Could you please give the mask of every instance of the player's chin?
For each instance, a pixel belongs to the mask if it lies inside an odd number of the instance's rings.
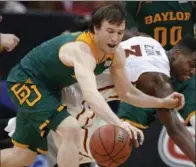
[[[115,53],[117,46],[116,48],[116,44],[114,47],[109,47],[108,45],[105,52],[108,54],[114,54],[114,51]]]

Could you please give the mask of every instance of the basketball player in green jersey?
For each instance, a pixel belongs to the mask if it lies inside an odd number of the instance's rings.
[[[126,2],[126,9],[129,29],[135,29],[132,27],[137,27],[138,31],[145,33],[151,36],[155,39],[159,41],[166,50],[170,50],[182,37],[188,36],[192,36],[196,35],[194,28],[194,23],[196,23],[196,3],[189,1],[185,2],[175,1],[163,1],[159,2],[153,1],[137,1],[133,2]],[[195,116],[196,106],[195,104],[196,98],[195,94],[196,90],[196,77],[194,74],[190,79],[188,78],[184,81],[180,81],[177,79],[172,79],[172,83],[174,90],[180,92],[184,94],[186,103],[185,107],[181,110],[179,112],[186,122],[186,123],[190,123],[189,121],[191,117],[189,116]],[[142,114],[146,115],[144,110]],[[150,111],[154,112],[153,110]]]
[[[6,167],[18,167],[31,165],[35,160],[37,153],[47,153],[47,142],[46,137],[50,129],[53,130],[61,137],[59,142],[60,146],[57,160],[59,167],[69,166],[70,167],[79,167],[78,152],[80,137],[80,129],[77,121],[67,112],[66,107],[61,104],[61,89],[74,83],[77,81],[81,88],[84,98],[97,115],[108,123],[118,125],[127,130],[131,138],[137,140],[137,136],[143,139],[143,134],[140,130],[135,128],[127,123],[122,122],[111,110],[97,89],[96,85],[95,74],[100,74],[102,71],[111,66],[111,71],[116,89],[122,99],[128,103],[138,106],[144,107],[173,108],[183,107],[184,103],[184,96],[178,93],[174,93],[165,98],[156,98],[143,93],[129,84],[124,68],[125,58],[125,52],[118,46],[123,37],[126,26],[124,10],[118,5],[109,5],[101,8],[92,16],[92,24],[89,31],[83,33],[68,35],[61,35],[43,43],[35,48],[26,55],[10,72],[7,79],[7,84],[9,95],[19,110],[17,117],[16,129],[12,140],[15,145],[12,149],[1,150],[1,166]]]
[[[195,5],[192,1],[187,2],[171,1],[162,1],[158,2],[154,1],[132,1],[126,3],[126,7],[128,26],[129,29],[132,29],[133,27],[137,27],[138,31],[145,33],[149,35],[161,43],[163,47],[167,50],[171,49],[176,44],[180,41],[182,37],[189,36],[194,36],[194,31],[195,13],[194,15],[195,9]]]

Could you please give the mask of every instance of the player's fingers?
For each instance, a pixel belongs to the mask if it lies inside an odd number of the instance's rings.
[[[178,105],[176,107],[177,110],[179,110],[183,108],[185,104],[185,102],[184,95],[179,101]]]
[[[133,135],[129,128],[128,127],[127,131],[130,137],[130,139],[133,139]]]
[[[11,51],[17,46],[18,42],[14,40],[11,40],[9,43],[9,44],[6,50],[9,52]]]
[[[16,35],[14,39],[17,43],[20,41],[20,40]]]
[[[140,145],[143,145],[144,139],[144,135],[142,131],[138,129],[137,134],[138,132],[138,140]]]
[[[133,137],[132,133],[129,128],[130,127],[124,127],[126,126],[122,127],[125,131],[126,130],[131,140]]]
[[[132,130],[133,132],[134,139],[137,140],[138,138],[137,134],[137,130],[133,128]]]
[[[138,148],[139,147],[139,143],[137,139],[138,139],[137,135],[137,131],[133,128],[131,128],[130,131],[132,132],[133,138],[133,142],[136,148],[137,147]]]
[[[5,49],[8,50],[6,51],[11,52],[15,47],[15,45],[11,45]]]
[[[171,104],[170,102],[171,105],[170,108],[173,108],[178,106],[180,102],[180,100],[176,98],[174,99],[170,99]]]
[[[177,92],[174,92],[173,95],[174,98],[183,99],[184,97],[184,95]]]

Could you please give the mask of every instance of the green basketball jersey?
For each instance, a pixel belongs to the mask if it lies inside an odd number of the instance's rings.
[[[63,34],[43,43],[35,48],[26,55],[21,61],[21,65],[24,71],[30,75],[36,78],[41,82],[45,84],[48,88],[57,90],[70,85],[76,82],[75,76],[74,73],[74,68],[72,67],[65,66],[59,59],[59,51],[62,46],[69,42],[74,41],[82,41],[88,44],[91,49],[93,54],[94,54],[95,58],[97,57],[96,48],[93,34],[89,32],[82,32],[84,33],[64,34]],[[100,63],[96,65],[95,71],[94,69],[95,74],[99,74],[101,73],[111,65],[113,57],[113,55],[107,55],[105,59]]]
[[[136,26],[138,27],[138,31],[148,34],[160,42],[165,49],[170,49],[184,36],[193,36],[193,32],[194,32],[193,28],[194,22],[193,9],[194,7],[192,2],[188,2],[180,3],[177,1],[159,1],[161,2],[156,1],[152,2],[152,1],[135,1],[131,2],[126,2],[126,7],[128,23],[129,28]]]

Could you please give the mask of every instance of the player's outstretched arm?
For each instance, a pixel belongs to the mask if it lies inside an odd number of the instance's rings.
[[[70,65],[74,66],[75,75],[77,80],[79,84],[84,98],[91,108],[99,117],[105,121],[110,124],[114,124],[126,129],[130,136],[130,138],[137,140],[137,136],[139,135],[139,137],[143,139],[143,133],[139,133],[141,132],[136,129],[134,129],[130,126],[121,121],[112,111],[109,106],[106,102],[102,95],[101,95],[97,89],[96,81],[95,76],[93,71],[94,71],[96,64],[95,58],[94,58],[90,49],[87,45],[81,42],[78,42],[74,43],[70,43],[66,45],[60,50],[60,54],[59,56],[61,61],[66,65]],[[68,55],[72,55],[67,60]]]
[[[128,80],[127,71],[126,73],[125,66],[125,55],[124,51],[120,48],[119,48],[116,55],[115,56],[113,64],[111,68],[111,73],[112,79],[118,94],[119,95],[121,100],[125,102],[133,105],[138,107],[149,108],[174,108],[178,106],[183,106],[184,99],[183,98],[184,96],[178,93],[173,94],[165,98],[156,98],[152,96],[150,96],[142,92],[133,86]]]
[[[89,105],[92,109],[99,116],[108,123],[115,124],[119,125],[121,122],[119,118],[114,114],[100,93],[98,92],[96,82],[95,76],[93,71],[94,71],[96,65],[96,61],[92,54],[91,50],[90,50],[89,46],[84,43],[80,42],[76,42],[74,43],[70,43],[65,45],[60,51],[60,58],[62,62],[66,65],[69,65],[74,66],[75,76],[79,84],[83,94],[84,98]],[[71,55],[71,59],[67,59],[67,58],[69,54]],[[67,64],[67,62],[71,62],[71,64]]]
[[[171,138],[185,154],[189,157],[192,162],[196,163],[195,143],[191,135],[183,124],[179,119],[176,112],[170,110],[170,111],[166,109],[157,109],[157,113],[161,122],[164,124],[167,130],[168,134]],[[171,85],[169,80],[165,81],[164,81],[163,77],[157,78],[154,79],[158,82],[151,83],[151,89],[153,89],[151,92],[157,97],[164,97],[172,93],[173,91],[173,89]]]

